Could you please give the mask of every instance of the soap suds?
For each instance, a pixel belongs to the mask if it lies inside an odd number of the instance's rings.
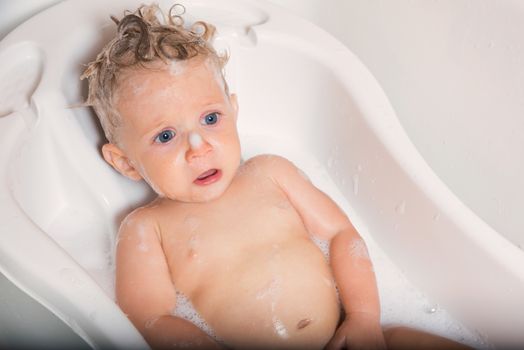
[[[280,319],[274,316],[273,315],[272,321],[274,330],[279,337],[283,338],[287,338],[289,337],[288,332],[285,326]]]
[[[330,255],[330,241],[328,240],[321,239],[317,237],[313,234],[308,235],[313,242],[321,251],[326,261],[329,261]]]
[[[200,315],[196,310],[191,302],[188,297],[177,290],[176,295],[176,306],[172,313],[173,316],[181,318],[186,320],[190,322],[196,326],[208,335],[216,340],[220,342],[222,340],[217,337],[214,331]]]
[[[280,278],[276,277],[272,278],[268,285],[267,285],[262,289],[257,292],[256,296],[255,296],[257,300],[263,299],[269,296],[274,300],[276,296],[280,291],[281,286],[281,282]]]
[[[140,175],[144,180],[156,194],[160,197],[165,197],[165,195],[150,179],[144,167],[140,163],[137,165],[130,161],[130,165],[137,170]]]
[[[146,242],[147,232],[146,233],[147,228],[143,225],[139,223],[137,227],[137,234],[139,239],[138,250],[142,252],[147,252],[149,251],[149,247]]]
[[[291,206],[289,202],[289,200],[285,199],[283,201],[277,202],[275,206],[280,209],[285,210],[286,210],[292,207]]]
[[[215,79],[225,93],[225,84],[222,72],[215,62],[214,61],[210,59],[206,59],[205,64],[208,69],[212,72]]]
[[[200,220],[197,218],[191,215],[189,215],[185,217],[184,222],[188,227],[190,232],[195,232],[200,225]]]
[[[356,258],[365,259],[369,259],[369,255],[365,244],[363,240],[359,238],[357,238],[352,240],[349,244],[348,249],[350,255]]]
[[[280,293],[281,289],[281,277],[277,276],[271,279],[271,280],[265,287],[258,291],[255,297],[258,300],[269,298],[271,302],[270,305],[272,317],[272,321],[273,329],[278,336],[282,338],[286,338],[289,336],[287,329],[281,320],[275,315],[276,309],[277,299]]]
[[[310,176],[313,183],[334,199],[351,218],[362,237],[364,237],[375,267],[382,308],[381,317],[383,324],[400,324],[419,328],[426,331],[443,335],[456,340],[460,340],[476,348],[488,349],[489,344],[485,343],[481,335],[466,328],[445,311],[445,305],[438,305],[437,300],[429,302],[428,297],[422,294],[419,289],[408,281],[401,270],[390,260],[382,249],[374,240],[369,229],[358,213],[347,201],[342,193],[329,176],[325,165],[302,150],[289,145],[289,142],[283,142],[279,139],[260,135],[243,135],[242,151],[242,157],[245,161],[258,154],[265,153],[281,154],[292,160],[302,160],[301,167]],[[82,263],[93,277],[95,268],[89,263]],[[381,180],[370,174],[370,184],[379,184]],[[321,283],[327,286],[333,285],[333,281],[326,277]],[[292,333],[298,324],[296,319],[287,330]],[[108,279],[114,279],[114,272],[107,268]],[[436,221],[443,220],[438,213],[432,218]],[[81,246],[75,250],[84,253],[85,248]],[[398,210],[402,212],[402,204]],[[111,289],[114,292],[114,282]],[[395,203],[391,208],[395,210]],[[377,232],[379,236],[384,232]]]
[[[132,93],[134,97],[138,97],[143,94],[144,91],[146,91],[145,84],[146,86],[146,82],[140,82],[140,83],[133,80],[131,83],[131,85]]]
[[[199,133],[194,132],[190,132],[188,140],[189,140],[189,143],[192,149],[195,150],[201,147],[203,143],[203,140]]]
[[[185,61],[171,60],[171,61],[169,65],[169,71],[172,76],[177,76],[185,72],[187,66],[187,62]]]
[[[396,207],[395,210],[398,214],[403,215],[405,214],[406,210],[406,201],[402,200]]]
[[[353,192],[355,196],[357,196],[359,192],[359,183],[360,179],[358,174],[354,174],[353,177]]]
[[[160,317],[156,317],[152,318],[146,321],[145,326],[146,329],[149,329],[153,327],[155,323],[159,320]]]

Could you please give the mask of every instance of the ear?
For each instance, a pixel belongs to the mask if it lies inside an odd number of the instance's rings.
[[[229,98],[230,100],[230,102],[234,110],[235,114],[235,118],[237,117],[238,113],[238,104],[237,95],[235,93],[231,93]]]
[[[120,173],[125,176],[133,180],[137,181],[142,179],[142,177],[139,173],[134,167],[129,159],[125,154],[119,147],[112,143],[108,143],[103,145],[102,149],[102,153],[105,160],[114,168]]]

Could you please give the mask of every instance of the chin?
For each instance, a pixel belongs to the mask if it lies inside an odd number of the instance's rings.
[[[231,184],[232,180],[232,176],[227,176],[226,174],[217,182],[208,187],[202,188],[200,192],[195,194],[193,202],[209,202],[217,199],[221,197],[227,190]]]
[[[199,198],[195,201],[202,202],[209,202],[217,199],[221,197],[226,191],[229,186],[229,182],[225,187],[224,184],[219,184],[214,188],[210,188],[205,191],[198,196]],[[220,185],[222,186],[217,186]]]
[[[167,196],[169,199],[180,202],[189,203],[201,203],[210,202],[219,198],[224,194],[229,186],[230,182],[226,183],[219,183],[215,184],[206,188],[203,188],[198,191],[186,195],[172,196]]]

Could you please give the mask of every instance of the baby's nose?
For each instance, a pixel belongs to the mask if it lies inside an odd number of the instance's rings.
[[[202,146],[203,144],[203,140],[199,133],[193,132],[192,131],[189,135],[188,139],[191,149],[196,150]]]
[[[186,157],[188,161],[194,158],[202,157],[211,151],[211,145],[203,139],[199,133],[195,132],[190,132],[188,136],[188,141],[189,147],[187,152]]]

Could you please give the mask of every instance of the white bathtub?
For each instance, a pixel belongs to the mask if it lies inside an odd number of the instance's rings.
[[[417,325],[415,320],[423,320],[426,329],[442,332],[451,337],[464,337],[438,325],[442,318],[459,329],[461,325],[449,319],[446,309],[471,330],[476,329],[493,345],[524,344],[524,257],[521,251],[496,233],[459,201],[429,168],[406,136],[380,86],[348,49],[312,25],[265,2],[229,1],[222,2],[184,1],[189,14],[217,23],[220,35],[217,46],[230,48],[231,58],[226,74],[232,90],[238,92],[240,105],[239,129],[246,156],[271,150],[282,153],[308,170],[328,173],[331,180],[318,179],[328,193],[335,196],[367,240],[376,263],[384,310],[418,307],[420,300],[401,300],[422,293],[441,310],[414,319],[406,313],[385,313],[386,321]],[[24,304],[28,312],[12,307],[1,313],[0,321],[13,329],[24,327],[29,335],[25,341],[20,334],[0,334],[0,342],[45,342],[61,345],[75,342],[93,347],[141,348],[146,344],[113,301],[111,254],[116,228],[123,215],[152,195],[144,185],[125,180],[102,161],[99,151],[102,138],[90,110],[70,107],[82,101],[86,88],[77,80],[84,66],[114,31],[107,14],[121,15],[123,8],[133,8],[139,1],[114,1],[109,5],[100,0],[64,2],[36,16],[6,37],[0,44],[0,271],[14,286],[11,298],[4,298],[1,305]],[[66,335],[68,327],[79,337],[37,334],[42,326]],[[417,293],[405,286],[404,275],[417,286]],[[467,335],[469,343],[485,346],[473,336]],[[395,289],[402,291],[397,298],[384,291]],[[403,275],[389,265],[389,258],[403,271]]]

